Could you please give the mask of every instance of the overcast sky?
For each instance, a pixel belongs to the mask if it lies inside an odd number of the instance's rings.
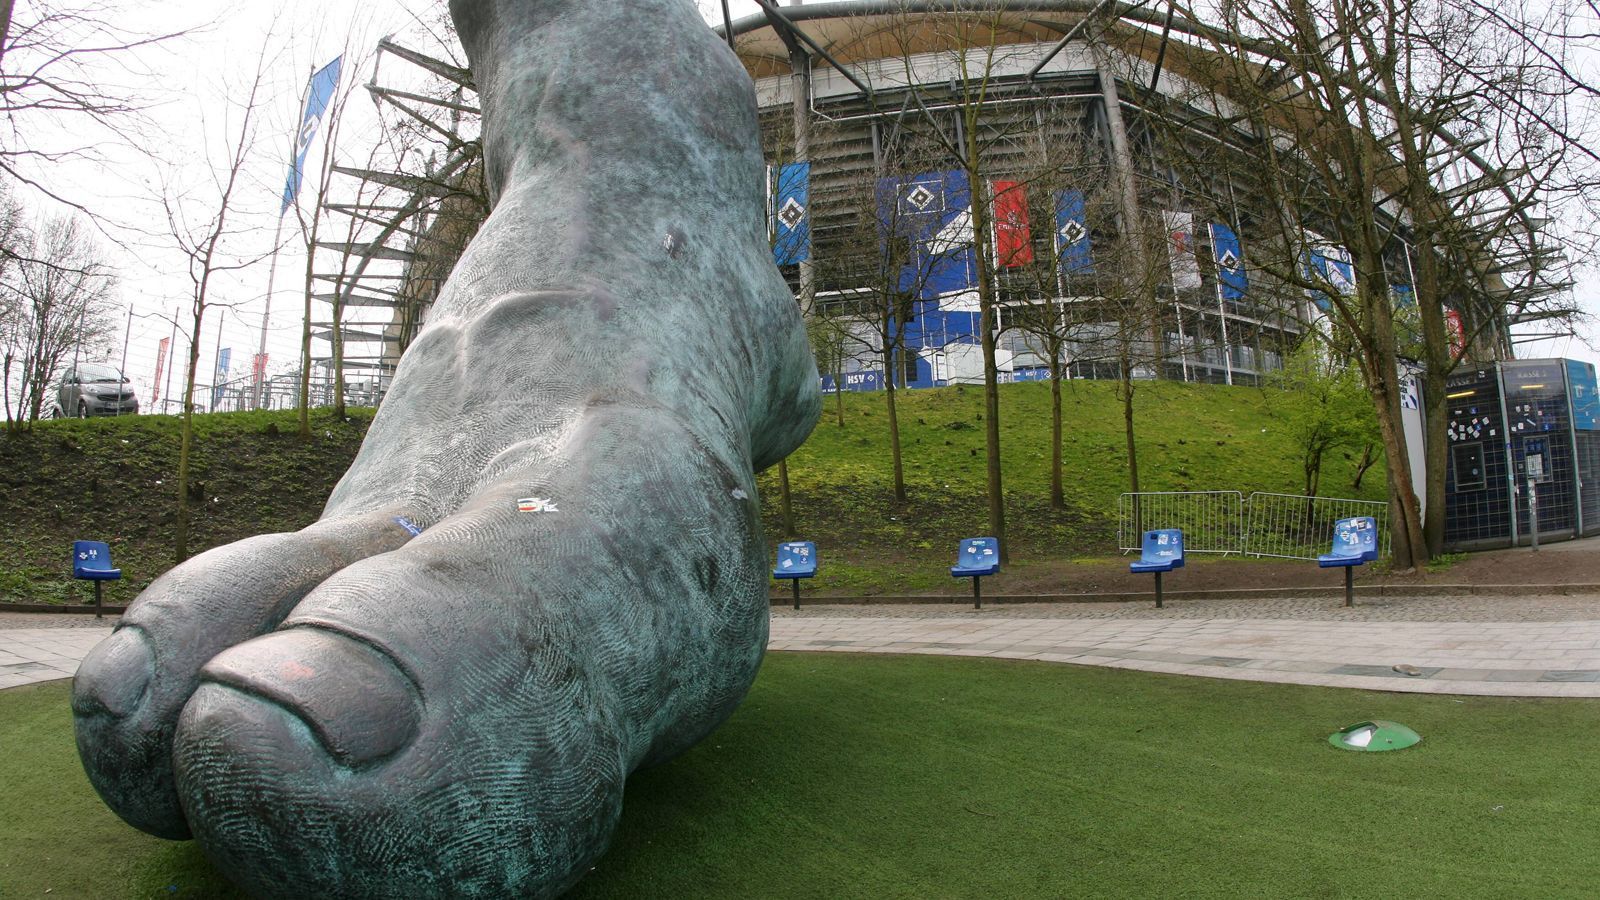
[[[111,359],[121,358],[126,309],[134,312],[127,350],[127,372],[142,383],[142,400],[148,402],[158,342],[172,333],[172,324],[157,317],[187,306],[193,291],[184,258],[164,232],[161,194],[188,198],[190,214],[199,219],[209,210],[205,200],[216,195],[211,181],[237,130],[240,101],[264,55],[260,136],[246,168],[238,230],[224,247],[234,261],[262,260],[219,279],[213,298],[228,307],[208,315],[201,342],[200,384],[207,384],[218,347],[232,347],[232,376],[244,377],[259,340],[277,212],[292,135],[298,123],[301,90],[310,71],[347,52],[346,84],[366,83],[372,66],[348,63],[368,58],[378,38],[391,34],[407,45],[435,52],[428,26],[439,17],[444,0],[164,0],[157,5],[124,0],[119,20],[134,31],[194,29],[191,33],[139,54],[137,66],[108,68],[103,80],[129,88],[148,105],[141,152],[103,140],[100,160],[65,161],[41,172],[41,177],[106,220],[108,252],[121,275],[120,302],[124,311]],[[292,238],[278,260],[268,350],[275,371],[297,360],[305,260]],[[335,158],[346,164],[366,159],[363,135],[376,132],[374,105],[357,95],[344,123]],[[1600,354],[1569,338],[1517,347],[1520,357],[1566,356],[1600,362]],[[1600,282],[1590,275],[1578,287],[1578,300],[1590,313],[1600,314]],[[80,135],[53,133],[46,123],[35,123],[34,143],[73,142]],[[37,215],[54,210],[50,200],[22,190],[19,197]],[[720,21],[720,0],[696,0],[709,18]],[[731,0],[735,18],[757,11],[752,0]],[[1600,345],[1600,326],[1589,325],[1589,341]],[[401,75],[392,67],[382,77],[388,83]],[[189,338],[179,333],[180,359]],[[170,380],[176,394],[182,367]],[[285,235],[293,235],[292,216]]]

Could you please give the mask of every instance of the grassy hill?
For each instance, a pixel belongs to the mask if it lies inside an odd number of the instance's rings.
[[[842,428],[831,397],[811,440],[788,461],[798,536],[819,542],[832,591],[902,592],[945,588],[957,538],[987,533],[981,389],[959,387],[898,393],[909,500],[894,502],[883,394],[846,394]],[[42,423],[30,433],[0,438],[0,602],[79,602],[91,589],[67,578],[67,551],[73,538],[107,539],[127,580],[111,586],[107,600],[123,602],[171,565],[179,423],[172,417],[142,417]],[[1049,507],[1049,386],[1041,383],[1002,387],[1002,436],[1009,535],[1014,568],[1060,563],[1063,559],[1114,554],[1116,497],[1127,489],[1120,408],[1110,382],[1068,382],[1064,391],[1066,510]],[[309,443],[296,437],[293,412],[231,413],[198,416],[192,495],[194,552],[250,535],[298,528],[310,523],[353,456],[372,417],[368,409],[341,421],[319,410]],[[1139,385],[1136,414],[1143,490],[1299,491],[1301,462],[1278,414],[1292,398],[1273,391],[1161,382]],[[782,539],[776,470],[760,476],[768,537]],[[1349,496],[1353,462],[1339,457],[1326,463],[1323,494]],[[1359,496],[1381,500],[1382,473],[1369,471]]]
[[[982,387],[958,387],[897,393],[908,495],[905,505],[893,503],[887,418],[882,394],[847,394],[843,428],[839,426],[833,397],[809,442],[788,460],[797,533],[829,551],[830,587],[874,591],[886,572],[896,572],[901,591],[946,587],[957,538],[987,533]],[[1111,382],[1075,381],[1063,385],[1063,464],[1067,509],[1050,509],[1050,389],[1046,382],[1002,386],[1001,437],[1010,549],[1014,568],[1072,557],[1113,555],[1117,496],[1129,489],[1121,406]],[[1166,382],[1140,383],[1136,396],[1135,424],[1142,491],[1220,490],[1301,492],[1302,482],[1300,454],[1283,425],[1282,411],[1293,397],[1275,390]],[[1351,489],[1355,462],[1340,455],[1324,463],[1323,495],[1383,499],[1382,468],[1369,470],[1359,492]],[[780,535],[775,470],[761,476],[769,538]]]

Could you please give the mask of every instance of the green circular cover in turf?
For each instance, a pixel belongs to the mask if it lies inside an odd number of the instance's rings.
[[[1422,737],[1411,729],[1398,723],[1385,720],[1368,720],[1349,725],[1332,734],[1327,741],[1335,747],[1349,750],[1373,752],[1404,749],[1419,743]]]

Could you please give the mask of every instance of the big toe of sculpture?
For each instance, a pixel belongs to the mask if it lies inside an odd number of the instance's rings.
[[[765,559],[752,471],[775,462],[803,441],[817,415],[816,377],[796,308],[768,260],[754,102],[745,73],[685,0],[454,0],[452,8],[483,101],[486,175],[495,205],[407,354],[361,452],[317,523],[299,533],[259,537],[205,553],[156,580],[79,670],[73,697],[80,754],[100,795],[131,824],[165,837],[193,836],[228,875],[259,896],[514,896],[554,894],[573,883],[605,848],[628,772],[686,749],[730,714],[755,675],[767,633]]]

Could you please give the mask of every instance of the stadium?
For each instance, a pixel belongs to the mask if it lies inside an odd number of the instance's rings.
[[[1124,366],[1135,376],[1252,385],[1277,368],[1327,307],[1326,291],[1352,292],[1357,273],[1314,207],[1294,212],[1302,238],[1291,247],[1264,227],[1282,201],[1262,194],[1249,170],[1271,138],[1218,114],[1214,52],[1173,39],[1182,24],[1137,6],[1101,16],[1106,4],[1058,2],[953,3],[899,1],[787,7],[730,23],[735,48],[756,82],[772,185],[770,214],[776,258],[805,308],[840,324],[833,367],[848,388],[874,389],[888,368],[897,385],[917,387],[981,380],[978,288],[988,278],[998,312],[995,363],[1005,381],[1048,377],[1053,354],[1068,377],[1115,377]],[[1447,317],[1462,349],[1481,361],[1506,358],[1512,353],[1503,311],[1487,292],[1452,297]],[[1382,276],[1402,309],[1411,294],[1413,262],[1405,210],[1392,205],[1383,211],[1388,238]],[[1253,264],[1268,257],[1294,259],[1302,277],[1281,278],[1284,265]],[[982,240],[973,241],[973,222],[990,222]],[[900,311],[888,294],[910,299]]]

